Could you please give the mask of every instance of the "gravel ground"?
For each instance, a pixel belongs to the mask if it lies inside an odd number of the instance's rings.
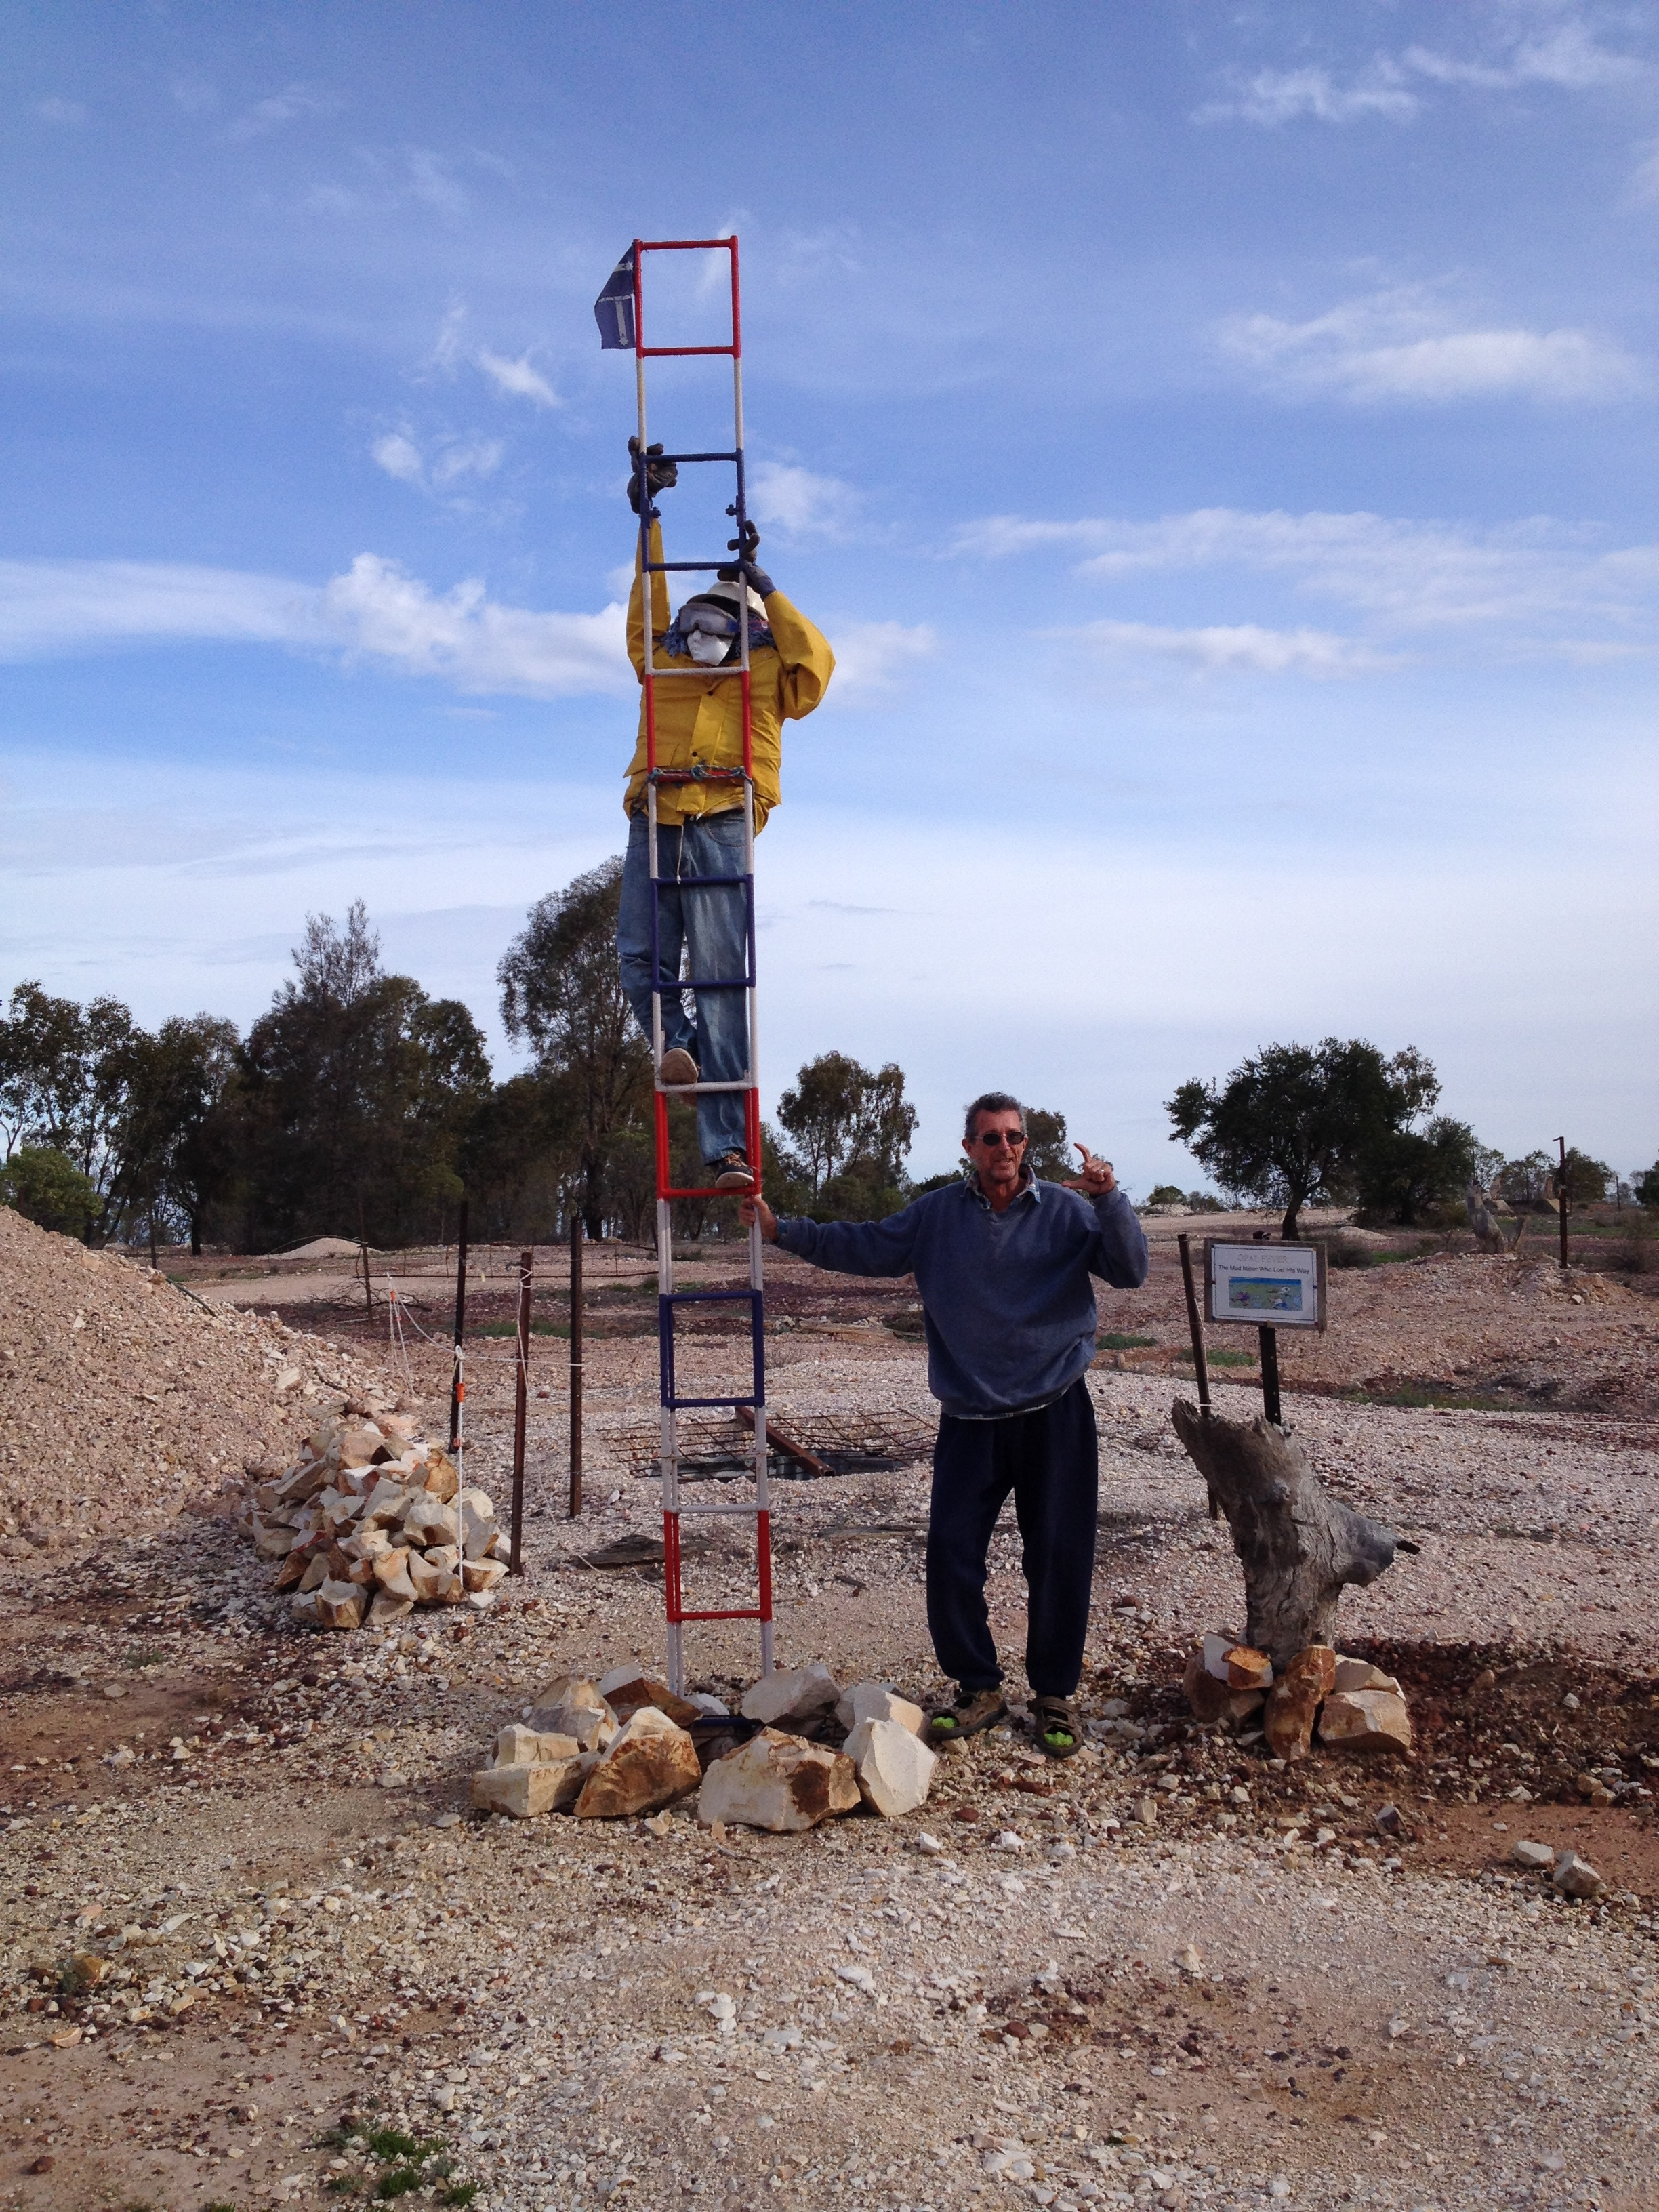
[[[386,1638],[298,1635],[228,1524],[205,1516],[0,1575],[0,2041],[9,2094],[0,2129],[0,2206],[263,2207],[337,2201],[401,2170],[513,2212],[605,2203],[950,2208],[1001,2203],[1190,2204],[1650,2207],[1659,2160],[1651,2039],[1659,2030],[1659,1686],[1654,1658],[1655,1443],[1630,1413],[1445,1412],[1293,1394],[1288,1415],[1333,1490],[1394,1522],[1424,1547],[1344,1606],[1344,1643],[1400,1669],[1419,1731],[1410,1764],[1275,1765],[1261,1745],[1192,1727],[1172,1686],[1187,1641],[1239,1612],[1237,1571],[1169,1428],[1170,1376],[1097,1369],[1103,1510],[1081,1756],[1055,1768],[1015,1729],[947,1756],[924,1812],[894,1825],[860,1816],[799,1838],[707,1834],[682,1808],[665,1826],[467,1818],[465,1774],[548,1676],[661,1652],[661,1589],[649,1568],[605,1574],[582,1563],[608,1537],[653,1526],[654,1486],[628,1471],[656,1399],[651,1340],[620,1334],[588,1346],[588,1511],[564,1520],[562,1345],[537,1343],[525,1578],[497,1612],[467,1626],[417,1616]],[[777,1486],[780,1656],[932,1693],[920,1582],[926,1467]],[[927,1419],[922,1353],[845,1309],[769,1346],[778,1418]],[[510,1373],[484,1345],[470,1382],[471,1474],[501,1502],[510,1439]],[[1522,1835],[1583,1850],[1611,1885],[1597,1904],[1568,1904],[1506,1858]],[[728,1695],[753,1673],[752,1629],[697,1631],[693,1678]],[[1017,1693],[1024,1595],[1012,1536],[993,1548],[991,1602]],[[694,1565],[699,1593],[739,1591],[748,1562],[725,1522]],[[442,1358],[418,1348],[401,1383],[440,1426]],[[410,2166],[387,2136],[372,2160],[343,2119],[445,2145]],[[1386,1271],[1396,1314],[1436,1275],[1429,1264]],[[79,1953],[110,1969],[77,1997],[54,1978]]]

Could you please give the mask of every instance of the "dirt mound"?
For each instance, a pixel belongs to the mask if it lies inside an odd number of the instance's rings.
[[[359,1258],[362,1247],[349,1240],[326,1237],[318,1238],[274,1256],[288,1261],[337,1258]]]
[[[187,1504],[210,1502],[248,1466],[290,1451],[321,1395],[381,1393],[378,1374],[318,1339],[224,1309],[208,1309],[157,1273],[33,1226],[9,1207],[0,1207],[0,1558],[20,1559],[87,1546],[106,1532],[130,1534],[156,1525]]]

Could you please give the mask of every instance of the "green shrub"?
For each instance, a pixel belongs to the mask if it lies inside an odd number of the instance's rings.
[[[64,1153],[48,1146],[24,1146],[13,1152],[0,1171],[0,1199],[42,1228],[74,1237],[81,1237],[100,1209],[95,1186]]]

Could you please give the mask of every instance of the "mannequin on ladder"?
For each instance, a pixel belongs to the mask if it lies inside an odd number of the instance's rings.
[[[652,975],[652,914],[647,811],[647,738],[643,708],[624,800],[629,824],[617,931],[622,986],[647,1038],[652,1035],[653,984],[675,982],[686,950],[693,978],[742,978],[747,967],[746,902],[740,882],[683,896],[671,886],[703,877],[741,877],[745,872],[741,683],[716,672],[739,665],[739,595],[748,594],[754,823],[757,835],[779,799],[782,722],[808,715],[824,696],[835,664],[828,642],[755,562],[759,534],[749,525],[715,583],[688,598],[671,623],[665,576],[650,574],[650,636],[653,666],[708,667],[706,681],[680,674],[654,688],[658,769],[702,778],[726,770],[724,779],[658,785],[659,975]],[[662,994],[662,1080],[666,1087],[740,1080],[750,1061],[744,992],[728,988],[694,994],[695,1019],[677,991]],[[746,1158],[743,1093],[724,1090],[696,1097],[699,1144],[713,1186],[738,1194],[754,1189],[758,1165]],[[648,554],[637,556],[628,617],[629,654],[643,681],[646,592],[642,561],[663,558],[654,495],[676,483],[676,465],[656,460],[657,447],[647,457]],[[638,513],[640,481],[635,441],[630,440],[629,503]]]

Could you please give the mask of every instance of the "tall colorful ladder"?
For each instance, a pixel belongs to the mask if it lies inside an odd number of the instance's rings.
[[[736,489],[731,513],[741,545],[746,525],[738,243],[734,237],[632,242],[632,340],[636,365],[640,556],[645,601],[643,696],[647,743],[647,802],[653,978],[660,971],[658,793],[665,786],[721,781],[741,787],[745,832],[744,870],[741,876],[675,880],[681,896],[703,887],[742,885],[746,906],[746,972],[741,978],[697,978],[653,983],[652,1046],[654,1080],[662,1491],[668,1682],[677,1695],[684,1689],[684,1624],[695,1621],[754,1620],[760,1624],[761,1673],[773,1668],[773,1607],[764,1376],[763,1244],[757,1225],[749,1230],[747,1289],[680,1291],[675,1288],[672,1202],[715,1194],[711,1188],[676,1188],[672,1180],[666,1091],[662,1082],[662,998],[669,992],[743,989],[746,994],[749,1066],[741,1079],[676,1088],[672,1095],[689,1098],[702,1091],[740,1091],[744,1094],[745,1151],[758,1178],[761,1153],[757,1053],[751,689],[747,594],[739,599],[739,663],[729,670],[657,665],[650,617],[652,573],[706,573],[730,564],[729,552],[712,561],[651,561],[651,501],[647,479],[647,425],[645,362],[651,357],[729,355],[732,363],[734,435],[732,451],[664,454],[677,464],[726,463],[734,465]],[[645,341],[643,258],[651,252],[726,251],[730,258],[731,337],[724,345],[650,346]],[[741,685],[742,770],[678,771],[657,766],[656,684],[686,678],[703,684],[712,677]],[[752,1377],[747,1396],[703,1397],[679,1395],[675,1374],[675,1312],[681,1304],[746,1302],[750,1307]],[[684,1603],[680,1521],[685,1513],[754,1516],[758,1599],[753,1607],[691,1608]],[[681,1496],[678,1416],[684,1409],[710,1407],[751,1409],[753,1496],[747,1501],[685,1502]]]

